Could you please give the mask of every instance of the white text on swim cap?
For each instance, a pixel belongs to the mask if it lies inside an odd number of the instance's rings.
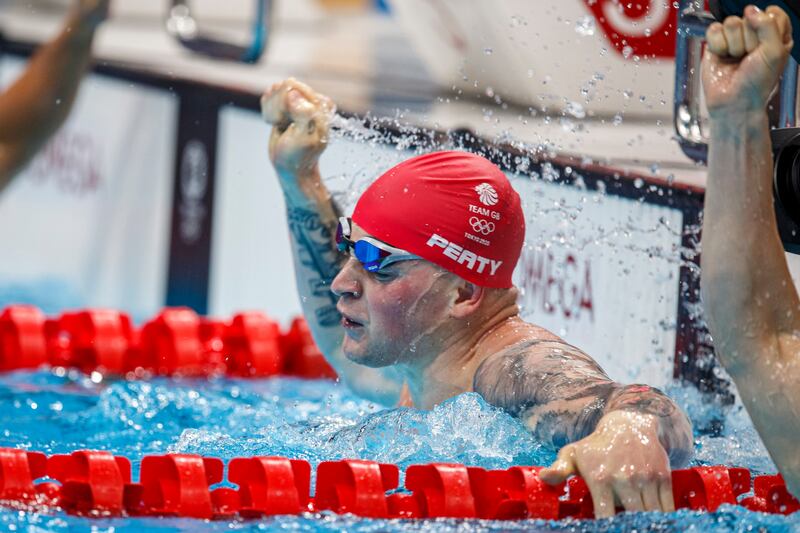
[[[474,270],[478,273],[483,273],[487,264],[490,266],[490,275],[495,275],[498,268],[502,265],[503,261],[498,261],[480,256],[436,234],[432,234],[426,244],[430,247],[438,246],[443,249],[443,255],[455,261],[459,264],[466,264],[468,269]]]

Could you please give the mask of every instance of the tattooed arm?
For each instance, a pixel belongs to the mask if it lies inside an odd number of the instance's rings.
[[[476,374],[473,388],[489,402],[520,418],[539,439],[561,449],[558,461],[541,475],[548,481],[557,482],[574,473],[581,473],[592,491],[596,516],[613,516],[615,496],[627,510],[673,510],[669,468],[684,466],[691,456],[693,444],[691,426],[686,416],[671,400],[658,390],[644,385],[622,385],[611,380],[594,360],[576,348],[559,341],[528,341],[514,346],[486,360]]]
[[[265,119],[273,125],[270,140],[270,157],[275,167],[284,193],[298,290],[303,311],[314,338],[320,349],[345,383],[357,393],[371,400],[388,405],[396,404],[400,396],[401,381],[392,369],[371,369],[351,362],[343,354],[341,348],[344,332],[336,306],[336,299],[329,286],[341,267],[344,258],[337,250],[334,237],[340,211],[321,178],[317,160],[326,146],[329,120],[334,108],[331,101],[300,82],[290,79],[274,86],[262,96],[262,111]]]

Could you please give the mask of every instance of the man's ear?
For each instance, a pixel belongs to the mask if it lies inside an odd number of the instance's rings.
[[[454,302],[450,311],[451,316],[455,318],[466,318],[476,311],[483,299],[485,292],[484,288],[466,281],[462,281],[456,288],[457,294]]]

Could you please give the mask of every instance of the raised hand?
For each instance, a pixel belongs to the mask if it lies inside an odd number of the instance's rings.
[[[261,101],[262,117],[273,126],[269,141],[269,154],[285,189],[298,185],[303,188],[303,179],[316,172],[318,160],[327,144],[330,121],[335,111],[335,106],[330,98],[320,94],[299,81],[290,78],[273,86],[263,94]]]
[[[83,25],[85,29],[93,30],[108,18],[110,0],[78,0],[75,5],[74,10],[74,16],[79,24]]]
[[[708,28],[706,36],[707,46],[703,64],[703,83],[707,107],[712,116],[754,110],[763,110],[776,83],[780,77],[793,45],[790,21],[785,12],[776,6],[769,6],[764,12],[752,5],[746,8],[742,18],[733,16],[726,18],[724,23],[715,22]]]

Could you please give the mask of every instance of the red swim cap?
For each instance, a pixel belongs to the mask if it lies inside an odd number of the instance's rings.
[[[503,172],[488,160],[478,155],[457,151],[445,151],[418,156],[400,163],[383,174],[360,197],[352,218],[367,233],[393,246],[398,247],[434,263],[476,285],[495,288],[508,288],[512,286],[512,273],[519,258],[525,233],[524,215],[518,195]]]

